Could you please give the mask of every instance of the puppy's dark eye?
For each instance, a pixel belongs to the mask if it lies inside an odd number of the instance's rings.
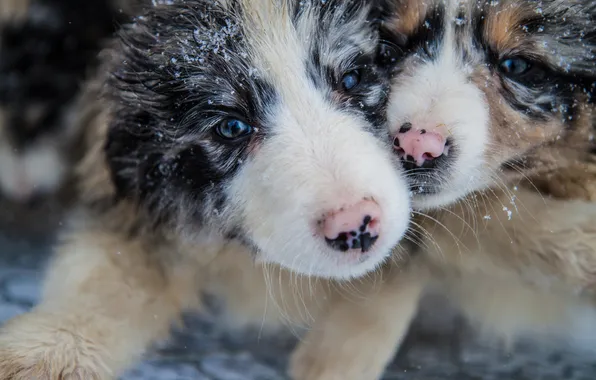
[[[232,141],[241,139],[250,135],[253,133],[254,129],[253,127],[242,121],[237,119],[226,119],[221,122],[216,128],[215,132],[223,139]]]
[[[354,70],[347,73],[342,77],[342,81],[341,81],[343,89],[346,91],[348,91],[352,90],[357,87],[361,80],[361,74],[359,70]]]
[[[514,57],[512,58],[508,58],[503,60],[499,63],[499,67],[501,71],[506,75],[511,76],[520,76],[529,72],[532,68],[532,64],[528,61],[522,58],[518,57]]]

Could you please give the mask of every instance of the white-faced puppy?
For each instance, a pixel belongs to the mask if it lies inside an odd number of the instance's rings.
[[[596,1],[523,1],[401,0],[388,4],[385,40],[394,47],[384,51],[396,66],[387,113],[395,151],[408,172],[413,195],[413,207],[425,211],[412,223],[420,246],[408,269],[389,276],[397,278],[368,295],[366,302],[336,304],[326,316],[320,317],[292,361],[294,379],[372,379],[382,376],[381,360],[370,363],[370,347],[380,347],[375,356],[389,359],[396,348],[369,331],[382,331],[397,344],[405,332],[419,293],[432,283],[452,294],[471,316],[490,329],[513,335],[529,331],[554,334],[588,327],[596,314],[590,306],[588,316],[573,313],[582,301],[576,292],[594,289],[596,260],[596,204],[553,200],[517,185],[519,178],[583,162],[594,162],[594,95],[596,76]],[[371,309],[369,305],[390,304],[395,308]],[[585,172],[586,180],[591,182],[596,183],[595,175]],[[580,198],[592,199],[593,195],[584,194]],[[594,338],[593,328],[587,336]]]
[[[118,198],[132,199],[150,211],[150,223],[166,224],[188,238],[214,233],[231,236],[254,248],[258,259],[274,263],[303,274],[337,278],[357,277],[377,267],[406,230],[409,203],[401,173],[395,171],[388,149],[385,112],[388,83],[383,72],[374,65],[378,50],[374,26],[366,27],[371,7],[356,3],[333,2],[322,7],[264,0],[253,4],[235,0],[226,5],[183,2],[176,6],[157,8],[125,32],[110,69],[114,74],[108,79],[111,120],[105,153]],[[165,22],[175,12],[179,13],[172,22]]]
[[[414,192],[414,207],[427,209],[451,203],[476,190],[480,190],[513,176],[544,168],[527,157],[538,152],[552,154],[545,146],[583,131],[581,144],[585,147],[593,120],[591,103],[596,75],[594,34],[594,2],[589,0],[555,1],[411,1],[397,1],[386,24],[389,41],[393,43],[396,75],[393,82],[388,112],[395,149],[407,169]],[[585,150],[573,156],[566,152],[568,162],[587,154]],[[559,160],[553,166],[565,165]]]
[[[5,198],[26,202],[39,195],[51,194],[63,184],[76,155],[79,130],[72,119],[76,106],[76,98],[87,71],[95,66],[95,58],[100,49],[102,40],[112,34],[116,26],[125,19],[121,10],[124,0],[95,0],[91,1],[65,0],[0,0],[0,192]]]
[[[197,306],[200,293],[226,242],[239,241],[243,249],[236,248],[233,263],[247,263],[243,272],[254,272],[250,257],[300,273],[338,279],[357,277],[381,265],[405,232],[410,216],[408,189],[390,145],[385,118],[389,76],[380,66],[377,13],[370,1],[233,0],[229,1],[185,0],[156,6],[120,32],[120,38],[106,52],[98,80],[90,85],[90,108],[100,108],[87,137],[91,145],[81,167],[82,208],[74,218],[49,272],[42,303],[32,312],[7,323],[0,336],[0,378],[107,379],[115,376],[141,354],[148,345],[164,334],[184,309]],[[105,89],[101,103],[92,96],[96,87]]]

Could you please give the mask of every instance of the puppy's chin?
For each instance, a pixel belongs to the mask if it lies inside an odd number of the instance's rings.
[[[347,252],[341,257],[331,257],[335,255],[323,257],[316,263],[310,260],[295,260],[291,262],[279,262],[266,255],[257,254],[256,258],[256,262],[264,265],[271,264],[275,264],[299,276],[322,278],[338,281],[346,281],[360,277],[374,271],[382,265],[390,255],[391,251],[388,249],[384,253],[380,251],[368,254],[363,254],[359,252]]]
[[[439,192],[434,194],[428,194],[414,195],[412,198],[412,204],[414,209],[422,211],[426,211],[443,207],[447,206],[456,202],[465,197],[469,193],[465,191],[453,191],[443,190]]]

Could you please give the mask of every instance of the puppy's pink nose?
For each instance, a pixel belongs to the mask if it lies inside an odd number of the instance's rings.
[[[343,252],[353,249],[357,249],[366,252],[371,248],[379,237],[380,227],[381,210],[378,204],[371,200],[364,200],[353,205],[328,214],[320,223],[322,228],[322,232],[328,244],[332,247]]]
[[[399,132],[394,140],[394,146],[399,156],[407,161],[412,161],[419,167],[423,166],[425,162],[432,161],[446,153],[446,148],[447,140],[445,136],[439,132],[430,131],[425,129],[417,129],[413,127],[411,123],[404,123],[401,127]]]

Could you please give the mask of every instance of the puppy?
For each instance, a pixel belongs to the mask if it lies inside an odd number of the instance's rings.
[[[0,379],[110,379],[139,357],[147,346],[164,335],[183,310],[198,307],[200,290],[225,291],[226,281],[210,282],[211,278],[239,269],[240,275],[228,282],[261,277],[246,291],[265,299],[263,269],[253,270],[253,259],[274,267],[270,273],[284,279],[281,291],[290,292],[295,284],[291,273],[340,280],[360,276],[381,266],[405,232],[410,218],[408,187],[392,151],[385,117],[390,73],[384,69],[385,54],[378,41],[377,10],[370,1],[235,0],[231,1],[186,0],[157,5],[119,33],[119,38],[103,55],[99,78],[88,86],[89,109],[83,113],[92,120],[87,137],[90,147],[79,169],[82,204],[64,235],[46,281],[42,303],[31,312],[5,324],[0,335]],[[333,283],[324,281],[320,294]],[[103,90],[101,102],[93,95]]]
[[[0,9],[0,191],[3,196],[13,201],[26,202],[37,196],[51,194],[60,188],[68,176],[70,167],[76,158],[80,129],[72,120],[76,110],[76,100],[84,77],[95,65],[95,59],[103,40],[113,33],[117,25],[123,22],[128,11],[126,1],[106,0],[81,1],[67,0],[1,0]]]
[[[362,303],[343,302],[315,320],[315,326],[293,358],[291,372],[296,379],[373,379],[381,377],[383,359],[389,360],[406,330],[417,301],[415,295],[434,285],[450,294],[477,323],[508,337],[530,331],[553,334],[585,328],[596,314],[577,293],[592,290],[596,263],[596,204],[543,198],[533,187],[532,177],[540,180],[541,188],[562,198],[594,199],[594,184],[594,106],[592,100],[596,75],[596,37],[593,20],[596,15],[596,5],[590,1],[401,1],[388,4],[384,38],[394,47],[388,53],[395,66],[388,109],[389,126],[395,150],[407,172],[413,194],[413,205],[417,212],[412,229],[419,248],[409,253],[416,254],[404,273],[393,271],[396,278],[383,284]],[[385,331],[386,339],[394,339],[393,346],[377,334],[367,331]],[[367,351],[372,347],[380,347],[373,362]],[[395,305],[377,311],[368,305]],[[594,338],[594,330],[589,328],[587,337]],[[399,284],[392,292],[385,288]]]
[[[558,141],[557,148],[589,147],[589,134],[594,133],[591,98],[594,92],[595,68],[595,49],[592,20],[595,5],[588,1],[511,2],[443,1],[418,2],[396,1],[397,11],[387,23],[388,37],[394,44],[397,65],[388,114],[396,150],[409,170],[414,193],[414,206],[419,209],[437,208],[455,201],[470,193],[493,185],[497,181],[544,170],[539,164],[549,163],[546,158],[532,161],[532,153],[542,157],[553,156],[552,150],[544,148]],[[551,163],[557,167],[586,158],[590,150],[578,149],[576,154],[566,151],[566,159]]]

